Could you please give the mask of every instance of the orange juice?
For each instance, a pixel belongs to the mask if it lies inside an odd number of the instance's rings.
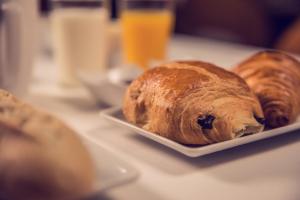
[[[138,65],[140,67],[144,69],[148,68],[151,61],[160,61],[165,59],[166,55],[166,51],[168,40],[170,36],[171,31],[173,22],[173,12],[166,10],[123,10],[121,17],[121,21],[123,34],[123,40],[124,58],[126,63]]]

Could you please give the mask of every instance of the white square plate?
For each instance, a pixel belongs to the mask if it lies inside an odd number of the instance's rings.
[[[134,180],[138,177],[138,173],[136,169],[129,164],[124,161],[110,152],[106,150],[99,145],[88,138],[84,137],[84,143],[90,152],[94,162],[96,166],[96,176],[95,193],[99,194],[104,191],[130,182]]]
[[[132,124],[127,122],[124,117],[122,111],[120,107],[114,107],[101,111],[100,114],[101,116],[108,120],[116,123],[116,124],[132,130],[137,133],[145,137],[155,141],[170,148],[183,154],[190,157],[198,157],[219,151],[231,148],[245,144],[272,137],[283,134],[300,129],[300,123],[299,121],[290,125],[283,127],[271,130],[266,131],[256,134],[250,135],[235,139],[218,143],[196,147],[189,147],[160,136],[154,133],[145,130]]]

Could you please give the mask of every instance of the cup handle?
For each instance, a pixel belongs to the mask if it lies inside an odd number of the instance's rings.
[[[22,56],[22,45],[23,41],[22,34],[24,30],[22,20],[22,11],[21,6],[14,2],[9,1],[2,3],[1,7],[3,28],[3,42],[2,51],[3,53],[2,58],[3,60],[1,64],[1,87],[5,89],[10,89],[14,85],[16,80],[20,80],[17,78],[11,78],[14,77],[19,76],[18,70],[21,70],[21,66],[23,62]]]

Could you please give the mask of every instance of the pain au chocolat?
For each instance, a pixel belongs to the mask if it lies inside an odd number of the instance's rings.
[[[243,79],[231,72],[227,71],[212,64],[198,61],[179,61],[165,64],[147,71],[131,83],[126,92],[123,107],[123,113],[128,121],[144,129],[182,144],[195,145],[203,145],[228,140],[248,134],[257,133],[263,129],[264,115],[257,99]]]

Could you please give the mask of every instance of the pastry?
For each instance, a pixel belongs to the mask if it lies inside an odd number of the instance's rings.
[[[123,112],[126,119],[131,123],[162,136],[183,144],[192,145],[203,145],[228,140],[248,134],[256,133],[262,130],[264,119],[260,104],[243,79],[234,74],[212,64],[198,61],[179,61],[165,64],[147,71],[131,83],[126,92],[123,107]]]
[[[282,50],[297,54],[300,54],[300,18],[299,18],[289,26],[283,33],[280,37],[279,40],[276,45],[276,48]]]
[[[0,199],[21,200],[72,200],[86,196],[93,190],[94,178],[94,167],[88,152],[76,135],[76,133],[59,120],[24,103],[5,91],[0,90],[0,136],[1,140],[0,147]]]
[[[232,70],[244,79],[257,96],[262,106],[266,120],[266,126],[270,128],[275,128],[287,125],[295,121],[300,111],[300,94],[299,90],[300,82],[300,64],[297,60],[283,52],[270,50],[260,52],[250,57]]]

